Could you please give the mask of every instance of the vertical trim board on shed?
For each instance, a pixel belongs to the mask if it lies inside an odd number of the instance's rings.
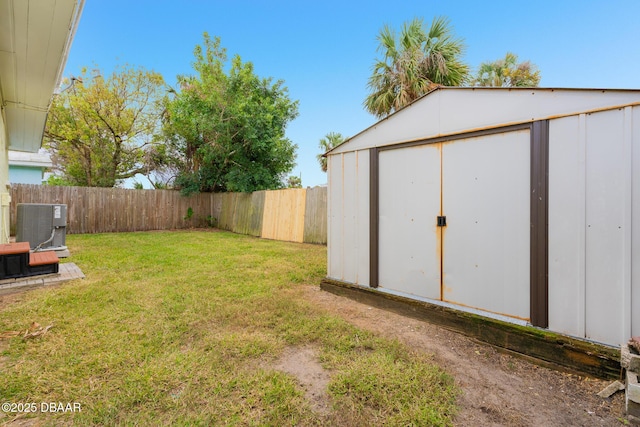
[[[372,288],[377,288],[379,285],[379,150],[376,148],[370,148],[369,153],[370,166],[369,175],[370,197],[369,204],[369,238],[370,242],[369,265],[369,283]]]
[[[549,122],[545,120],[532,123],[530,142],[530,225],[530,321],[535,326],[547,328],[549,323],[548,290],[548,180],[549,148]]]

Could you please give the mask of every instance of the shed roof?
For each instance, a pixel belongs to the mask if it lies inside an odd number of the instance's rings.
[[[541,120],[611,109],[640,104],[640,89],[577,89],[555,88],[484,88],[462,87],[438,87],[400,110],[383,119],[349,139],[328,153],[330,155],[358,150],[457,134]]]

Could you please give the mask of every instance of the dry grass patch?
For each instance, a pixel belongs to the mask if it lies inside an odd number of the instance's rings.
[[[0,310],[0,332],[24,329],[33,322],[53,326],[45,335],[29,340],[16,337],[2,341],[0,395],[9,402],[79,402],[82,412],[25,415],[21,418],[52,425],[375,425],[451,425],[457,391],[451,378],[425,358],[412,353],[397,342],[381,339],[313,306],[302,297],[305,288],[317,285],[326,272],[326,247],[263,240],[227,233],[187,232],[140,233],[67,236],[74,262],[80,266],[87,278],[54,288],[34,290]],[[283,359],[304,357],[306,349],[313,349],[313,355],[305,360],[329,374],[321,408],[308,393],[310,386],[296,373],[282,368]],[[0,413],[0,423],[13,420],[17,413]]]

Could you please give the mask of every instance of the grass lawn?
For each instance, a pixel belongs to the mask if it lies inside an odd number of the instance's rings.
[[[54,326],[44,335],[30,339],[17,337],[0,340],[0,402],[36,403],[38,411],[34,414],[0,413],[0,423],[34,417],[37,425],[305,425],[451,425],[457,393],[453,380],[425,356],[415,353],[396,342],[379,338],[307,303],[302,296],[305,287],[317,286],[326,271],[326,247],[270,241],[223,232],[157,232],[67,236],[73,260],[85,273],[86,279],[28,292],[17,302],[0,311],[0,332],[26,330],[32,322]],[[315,412],[295,377],[273,368],[283,352],[305,346],[313,347],[323,368],[331,375],[327,390],[331,410],[326,413]],[[40,413],[42,402],[80,403],[81,412]]]

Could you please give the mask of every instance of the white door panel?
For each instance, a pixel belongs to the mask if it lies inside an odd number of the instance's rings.
[[[438,232],[436,225],[436,218],[440,210],[440,144],[425,145],[384,151],[379,152],[379,287],[433,299],[440,299],[440,255]]]
[[[530,236],[530,134],[528,130],[517,131],[459,140],[443,144],[442,186],[443,190],[442,209],[447,221],[443,237],[443,300],[525,319],[529,318],[530,284],[529,270]]]

